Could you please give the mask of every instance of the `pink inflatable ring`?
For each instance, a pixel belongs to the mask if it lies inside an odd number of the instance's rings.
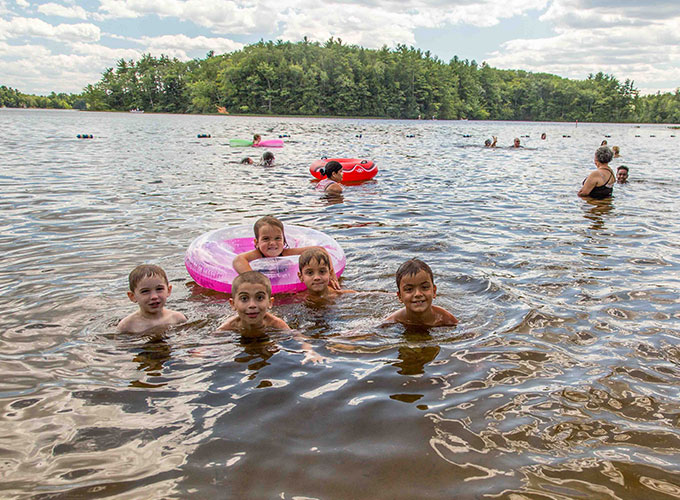
[[[254,249],[253,225],[242,225],[215,230],[201,235],[191,243],[185,254],[185,266],[190,275],[200,286],[222,292],[231,293],[231,284],[237,274],[232,265],[233,259],[239,254]],[[273,294],[298,292],[307,288],[298,280],[298,255],[284,257],[262,258],[250,262],[252,268],[268,276],[271,281]],[[346,264],[346,258],[343,250],[333,238],[321,232],[308,228],[285,224],[284,230],[287,243],[291,247],[316,246],[324,247],[331,257],[336,275],[341,276]]]
[[[378,170],[377,166],[373,161],[364,159],[330,158],[323,158],[313,162],[310,167],[310,173],[317,179],[323,179],[319,171],[322,168],[330,161],[338,161],[343,167],[343,183],[358,182],[372,179],[377,174]]]

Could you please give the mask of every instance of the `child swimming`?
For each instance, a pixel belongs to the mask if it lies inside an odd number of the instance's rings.
[[[432,270],[426,263],[418,259],[410,259],[402,264],[398,269],[396,274],[397,294],[399,301],[403,303],[405,307],[388,316],[384,321],[385,323],[396,322],[408,325],[419,325],[432,327],[443,326],[455,326],[459,323],[455,316],[443,308],[431,304],[436,295],[437,288],[434,284]]]
[[[312,248],[304,251],[300,256],[298,276],[300,280],[307,288],[306,293],[308,298],[316,301],[334,297],[340,294],[349,293],[355,293],[355,291],[347,289],[342,290],[330,288],[329,285],[332,276],[335,276],[331,257],[325,249],[321,248]]]
[[[230,316],[217,330],[233,330],[238,331],[244,336],[262,336],[266,328],[285,330],[290,329],[285,321],[275,316],[269,312],[273,304],[270,280],[264,275],[256,271],[250,271],[241,274],[235,278],[232,284],[232,296],[229,300],[231,307],[236,311],[236,315]]]
[[[254,226],[254,243],[255,249],[238,255],[234,259],[232,264],[235,271],[240,274],[245,272],[252,271],[250,264],[251,261],[263,258],[298,255],[310,249],[322,249],[322,247],[314,246],[309,246],[294,248],[289,248],[285,239],[283,222],[271,216],[266,216],[257,220]],[[330,286],[334,289],[339,290],[339,284],[333,272],[330,281]]]
[[[171,293],[172,287],[168,282],[167,275],[161,267],[154,265],[144,265],[136,266],[128,277],[130,291],[126,292],[130,300],[138,304],[139,310],[122,319],[117,326],[118,332],[140,333],[158,326],[166,326],[184,323],[187,319],[184,314],[165,308],[166,302]]]
[[[259,134],[254,134],[252,144],[252,146],[257,146],[261,141],[261,135]]]
[[[321,180],[316,187],[317,190],[323,191],[328,194],[336,195],[342,193],[343,189],[339,182],[342,182],[343,176],[343,165],[336,161],[329,161],[324,168],[320,169],[319,173],[327,178]]]
[[[273,153],[266,151],[262,156],[259,163],[260,166],[274,166],[275,157]]]

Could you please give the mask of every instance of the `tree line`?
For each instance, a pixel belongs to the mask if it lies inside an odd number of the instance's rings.
[[[81,95],[52,94],[48,97],[28,96],[0,86],[0,105],[11,107],[74,107],[96,111],[126,111],[134,109],[151,112],[204,113],[226,112],[237,114],[309,115],[399,118],[608,122],[680,123],[680,92],[641,96],[631,80],[621,82],[613,76],[601,72],[582,80],[572,80],[545,73],[533,73],[520,70],[502,70],[455,57],[447,63],[425,51],[400,45],[393,49],[364,49],[332,38],[323,44],[305,39],[301,43],[261,41],[234,52],[220,55],[209,52],[205,58],[184,62],[164,56],[156,57],[147,54],[137,61],[120,59],[115,68],[107,68],[99,82],[87,85]]]

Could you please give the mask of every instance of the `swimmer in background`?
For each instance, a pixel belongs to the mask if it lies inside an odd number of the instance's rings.
[[[620,148],[617,146],[612,146],[613,158],[620,158]]]
[[[299,256],[299,265],[298,278],[306,287],[306,298],[316,301],[320,301],[335,297],[338,295],[346,293],[356,293],[356,291],[347,289],[335,289],[328,287],[332,276],[334,276],[332,260],[325,248],[313,248],[305,251]]]
[[[496,148],[497,138],[496,136],[492,136],[493,141],[490,139],[486,139],[484,143],[484,147],[487,148]]]
[[[308,246],[296,248],[289,248],[285,238],[283,222],[271,216],[266,216],[257,220],[254,225],[254,243],[255,249],[238,255],[234,259],[232,264],[235,271],[240,274],[253,270],[249,262],[259,259],[265,258],[296,255],[300,255],[307,250],[312,249],[318,249],[323,248],[318,246]],[[331,268],[330,286],[336,290],[340,289],[338,281],[333,269]]]
[[[541,134],[541,139],[544,140],[548,137],[547,136],[545,132]]]
[[[259,163],[260,166],[268,166],[266,167],[274,166],[274,162],[275,158],[274,154],[270,152],[265,152],[262,156]]]
[[[609,166],[609,162],[612,160],[613,154],[611,150],[606,146],[602,146],[597,149],[593,160],[596,167],[583,182],[583,184],[577,194],[581,197],[589,197],[597,199],[603,199],[611,196],[613,192],[613,186],[616,180],[616,176]]]
[[[261,141],[261,135],[259,134],[254,134],[252,144],[252,146],[257,146]]]
[[[513,141],[513,146],[510,147],[514,148],[520,148],[522,147],[520,143],[520,139],[516,137]]]
[[[630,168],[624,165],[620,165],[617,169],[616,175],[617,183],[622,184],[624,184],[628,182],[629,169]]]
[[[290,330],[285,321],[273,315],[269,311],[273,305],[273,298],[271,292],[271,281],[264,275],[255,270],[240,274],[234,279],[232,285],[232,292],[229,302],[236,314],[226,319],[217,330],[232,330],[240,332],[243,336],[250,337],[263,336],[266,329]]]
[[[338,195],[342,193],[343,189],[339,182],[341,182],[343,178],[343,167],[338,161],[329,161],[325,166],[318,171],[322,177],[327,177],[319,181],[316,187],[317,190],[322,191],[330,195]]]
[[[606,139],[601,142],[601,146],[607,146],[608,144],[607,140]]]
[[[432,327],[443,326],[455,326],[459,323],[455,316],[443,308],[431,304],[436,295],[437,286],[435,286],[432,270],[426,263],[418,259],[410,259],[402,264],[396,272],[397,296],[404,307],[388,316],[383,323],[392,323],[397,322],[407,325],[416,325]]]
[[[254,163],[252,158],[248,157],[244,157],[246,158],[241,159],[240,163],[243,164],[252,164]]]
[[[155,327],[175,325],[188,321],[183,313],[165,308],[166,302],[171,293],[172,287],[169,283],[166,274],[160,266],[146,264],[135,267],[129,275],[128,280],[130,289],[127,293],[129,300],[138,304],[139,310],[126,317],[118,323],[117,328],[118,332],[140,333]]]

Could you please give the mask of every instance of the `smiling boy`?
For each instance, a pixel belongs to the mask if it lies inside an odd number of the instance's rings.
[[[256,271],[249,271],[241,274],[235,278],[232,284],[232,296],[229,300],[230,304],[237,314],[228,318],[217,330],[233,330],[238,331],[244,336],[260,336],[264,334],[265,329],[270,328],[285,330],[290,330],[289,326],[281,319],[268,312],[274,303],[271,294],[271,281],[263,274]]]
[[[160,266],[144,264],[136,267],[130,274],[128,280],[130,289],[127,293],[129,300],[138,304],[139,310],[131,314],[119,322],[117,328],[118,332],[140,333],[158,326],[168,326],[186,322],[187,318],[182,313],[165,308],[166,302],[171,293],[172,287],[168,282],[167,275]]]
[[[325,249],[318,247],[313,247],[303,252],[300,256],[298,277],[301,282],[306,286],[307,298],[314,300],[322,300],[335,297],[339,294],[356,292],[353,290],[337,290],[330,286],[331,281],[335,274],[331,258]]]
[[[443,308],[431,304],[436,295],[436,287],[433,281],[433,274],[431,268],[425,263],[418,259],[410,259],[402,264],[396,272],[397,294],[398,300],[404,304],[403,308],[393,313],[385,319],[386,323],[397,322],[409,325],[435,326],[455,326],[459,323],[455,316]]]

